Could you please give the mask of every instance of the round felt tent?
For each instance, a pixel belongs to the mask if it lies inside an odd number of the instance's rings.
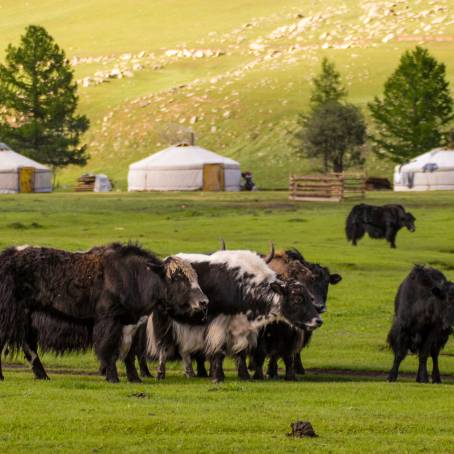
[[[394,191],[418,191],[441,190],[454,190],[454,149],[438,148],[423,154],[417,157],[406,164],[395,167],[394,178]]]
[[[128,191],[189,191],[194,190],[217,191],[239,191],[241,177],[240,164],[232,159],[224,157],[198,146],[190,145],[180,145],[167,148],[140,161],[130,165],[128,177]]]
[[[0,193],[35,192],[52,192],[52,172],[45,166],[33,160],[19,154],[10,149],[6,144],[0,142]]]

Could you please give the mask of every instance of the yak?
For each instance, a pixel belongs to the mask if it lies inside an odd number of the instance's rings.
[[[433,361],[432,378],[432,383],[441,383],[438,359],[440,351],[446,343],[451,333],[454,322],[454,284],[448,281],[442,273],[434,268],[416,265],[402,283],[399,288],[394,303],[394,318],[387,340],[394,353],[394,362],[387,379],[392,382],[397,381],[399,367],[409,351],[418,354],[419,364],[416,381],[422,383],[428,383],[427,359],[430,355]]]
[[[301,350],[308,344],[313,334],[313,330],[300,329],[281,322],[277,322],[268,325],[260,331],[256,348],[251,353],[250,369],[254,370],[254,379],[263,379],[263,364],[266,357],[270,357],[267,374],[271,378],[278,378],[278,370],[277,361],[280,356],[284,361],[286,370],[285,375],[286,380],[296,380],[296,373],[303,374],[305,373],[300,354]],[[338,273],[331,274],[329,269],[318,264],[306,261],[301,253],[296,249],[291,249],[281,253],[276,254],[269,264],[270,268],[280,275],[286,278],[292,278],[302,283],[308,292],[312,303],[319,313],[325,312],[329,285],[335,285],[343,279]]]
[[[37,379],[49,379],[37,353],[37,347],[60,354],[73,350],[78,351],[86,349],[93,345],[107,381],[114,383],[119,381],[116,365],[118,359],[125,360],[128,381],[140,381],[129,350],[135,333],[155,307],[161,307],[171,316],[176,318],[205,311],[208,300],[198,285],[196,273],[188,263],[181,259],[172,257],[162,261],[150,252],[136,245],[115,243],[108,246],[95,248],[87,252],[75,253],[42,247],[9,248],[0,255],[0,356],[5,346],[13,353],[22,349]],[[0,378],[3,378],[0,363]]]
[[[182,356],[186,375],[193,376],[191,355],[202,354],[211,359],[213,381],[218,382],[225,378],[222,365],[225,354],[241,355],[255,343],[258,331],[261,327],[278,320],[303,328],[314,329],[321,325],[322,321],[301,284],[291,279],[278,279],[276,273],[270,269],[259,255],[250,251],[219,251],[211,255],[195,254],[178,254],[178,256],[188,260],[196,270],[201,287],[210,300],[206,322],[202,323],[192,320],[182,324],[163,318],[155,310],[148,322],[148,333],[149,353],[159,357],[158,378],[163,378],[165,374],[165,362],[169,356],[176,351]],[[246,367],[239,371],[241,378],[250,378]]]
[[[392,248],[396,248],[395,242],[398,231],[404,226],[411,232],[415,232],[415,218],[410,212],[406,212],[402,205],[392,204],[381,206],[376,206],[364,204],[360,204],[354,206],[348,216],[346,222],[346,232],[347,240],[352,242],[352,245],[356,246],[358,240],[362,238],[367,231],[370,238],[378,239],[385,238]]]

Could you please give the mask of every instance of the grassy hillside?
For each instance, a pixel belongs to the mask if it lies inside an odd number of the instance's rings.
[[[0,6],[0,52],[11,42],[17,42],[25,26],[31,23],[43,24],[67,52],[74,65],[80,85],[81,111],[89,115],[93,125],[86,137],[92,158],[85,169],[66,169],[59,178],[65,184],[70,184],[82,171],[103,171],[113,177],[119,187],[124,189],[128,164],[166,146],[161,134],[171,123],[193,128],[201,145],[240,160],[243,167],[255,172],[260,187],[286,187],[289,172],[317,169],[318,163],[297,157],[292,150],[288,131],[294,129],[297,112],[306,110],[311,78],[318,71],[321,58],[325,55],[334,60],[344,76],[350,92],[349,100],[364,106],[375,95],[380,93],[385,79],[395,67],[402,52],[418,44],[426,45],[435,56],[447,64],[449,80],[454,84],[454,30],[453,1],[421,2],[362,2],[350,0],[342,2],[284,0],[279,2],[236,0],[228,2],[201,0],[186,2],[180,0],[140,1],[128,2],[107,0],[68,2],[53,0],[18,1],[4,0]],[[389,174],[392,166],[371,156],[367,166],[370,174]],[[107,77],[114,70],[122,79]]]
[[[403,194],[368,194],[368,203],[403,203],[416,217],[416,232],[401,231],[397,238],[397,249],[390,249],[383,240],[362,239],[356,248],[346,243],[343,230],[345,217],[351,207],[351,202],[335,204],[290,203],[284,193],[263,192],[252,194],[67,194],[0,196],[0,248],[14,244],[47,245],[77,250],[116,240],[137,240],[162,255],[183,251],[213,251],[223,236],[230,248],[248,248],[264,251],[272,238],[278,248],[298,247],[309,260],[318,261],[343,276],[343,280],[329,290],[328,312],[323,315],[325,323],[315,334],[303,357],[308,373],[298,384],[281,381],[241,382],[236,378],[232,362],[227,361],[227,381],[215,386],[207,379],[184,379],[180,363],[170,363],[168,377],[163,383],[149,378],[142,384],[127,384],[123,373],[119,386],[107,384],[97,373],[97,363],[92,352],[82,355],[44,356],[43,361],[51,378],[50,382],[36,382],[20,354],[15,360],[3,358],[5,381],[0,383],[0,441],[2,453],[80,453],[195,452],[212,453],[255,452],[259,453],[318,452],[362,453],[367,452],[452,452],[454,427],[453,417],[454,343],[451,338],[439,359],[444,385],[415,384],[417,361],[413,355],[404,360],[400,382],[391,384],[384,381],[393,357],[384,343],[390,326],[396,289],[415,263],[429,263],[443,271],[450,279],[454,278],[454,243],[453,196],[447,193]],[[291,423],[298,419],[311,421],[320,438],[299,440],[287,437]]]

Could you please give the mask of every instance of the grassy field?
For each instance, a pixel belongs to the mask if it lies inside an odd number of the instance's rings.
[[[211,251],[217,249],[221,236],[230,248],[246,248],[265,251],[271,238],[281,248],[298,247],[309,260],[318,261],[343,275],[343,281],[331,289],[323,325],[303,355],[309,373],[298,383],[274,382],[238,382],[231,362],[227,362],[227,381],[215,386],[205,379],[184,380],[179,364],[172,364],[168,379],[160,384],[151,378],[141,385],[128,385],[123,374],[121,385],[110,385],[96,375],[97,363],[92,353],[57,358],[46,354],[43,361],[51,377],[51,382],[36,382],[20,357],[9,361],[5,369],[5,381],[0,384],[0,445],[3,453],[32,452],[88,453],[99,452],[302,452],[452,452],[454,439],[452,387],[454,383],[454,343],[450,340],[439,363],[445,381],[441,386],[415,384],[416,359],[410,356],[402,366],[404,374],[398,384],[388,384],[385,380],[392,358],[384,343],[391,322],[394,293],[414,263],[432,264],[454,279],[454,198],[452,193],[410,194],[367,194],[369,203],[402,202],[416,217],[416,234],[401,230],[397,239],[397,250],[392,250],[382,241],[362,239],[357,249],[347,244],[343,232],[344,220],[353,203],[325,204],[288,202],[285,192],[243,194],[68,194],[0,196],[0,248],[15,244],[48,245],[77,250],[112,241],[137,240],[162,255],[183,251]],[[311,421],[320,438],[295,440],[286,436],[291,422],[299,419]]]
[[[68,168],[58,177],[62,186],[73,186],[77,176],[86,171],[106,172],[120,188],[126,187],[127,165],[167,146],[162,134],[170,123],[193,128],[201,145],[240,160],[243,169],[254,172],[259,187],[274,188],[286,187],[289,172],[305,172],[317,170],[321,164],[296,156],[291,145],[291,135],[298,113],[307,111],[311,79],[319,70],[321,58],[326,56],[335,61],[349,90],[349,100],[360,105],[367,114],[366,103],[382,91],[384,82],[397,65],[402,52],[419,44],[426,46],[437,58],[446,63],[448,79],[454,83],[453,51],[454,21],[452,14],[453,0],[439,0],[436,4],[425,2],[366,3],[354,0],[340,2],[296,0],[270,1],[231,0],[227,3],[217,0],[194,0],[120,1],[2,0],[0,7],[0,57],[9,42],[17,43],[25,27],[31,23],[44,25],[72,59],[80,88],[80,110],[91,118],[91,128],[86,138],[92,158],[85,169]],[[378,160],[370,155],[365,170],[374,175],[391,175],[392,164]],[[104,79],[103,83],[90,82],[88,87],[83,86],[82,79],[88,77],[94,80],[99,72],[106,74],[116,67],[128,75],[120,79]],[[177,50],[222,52],[221,56],[200,57],[167,54]]]

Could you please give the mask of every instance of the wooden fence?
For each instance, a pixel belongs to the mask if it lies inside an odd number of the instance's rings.
[[[332,173],[327,174],[300,176],[292,175],[290,178],[290,192],[289,199],[299,201],[332,201],[334,202],[353,197],[363,198],[365,194],[365,176],[361,174]]]

